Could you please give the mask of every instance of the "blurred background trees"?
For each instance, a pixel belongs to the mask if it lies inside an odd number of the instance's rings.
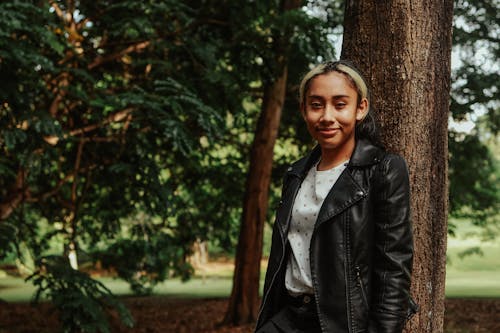
[[[481,226],[485,237],[494,237],[498,234],[499,220],[499,180],[498,139],[500,115],[500,92],[498,86],[500,79],[500,43],[500,18],[498,12],[499,2],[494,0],[480,1],[469,1],[455,0],[453,40],[454,50],[451,93],[451,122],[449,133],[450,168],[449,172],[450,184],[449,195],[451,216],[470,220],[476,225]],[[469,123],[461,131],[458,123]],[[450,233],[458,226],[451,222]]]
[[[83,317],[68,320],[69,327],[80,319],[86,322],[100,309],[111,305],[109,291],[100,287],[86,272],[97,265],[113,271],[139,293],[149,293],[156,283],[173,276],[188,278],[193,271],[188,259],[195,244],[208,242],[210,251],[234,256],[240,227],[250,152],[267,87],[282,74],[282,55],[288,60],[285,96],[270,182],[269,207],[274,207],[284,169],[312,146],[299,114],[297,100],[299,78],[311,64],[337,57],[333,45],[341,35],[343,1],[308,1],[296,10],[281,12],[280,2],[250,1],[24,1],[8,0],[0,3],[0,261],[14,263],[40,287],[40,292],[62,301],[58,304],[73,304]],[[458,122],[469,121],[475,126],[466,133],[452,126],[449,133],[450,163],[450,212],[453,216],[469,218],[493,235],[498,225],[498,163],[493,150],[498,148],[498,36],[499,32],[496,0],[482,1],[455,1],[454,35],[455,63],[452,79],[451,117]],[[72,281],[72,289],[57,288],[58,283]],[[124,321],[132,323],[125,309],[121,310]],[[268,224],[272,222],[273,209],[266,212]],[[103,319],[94,324],[105,330]]]

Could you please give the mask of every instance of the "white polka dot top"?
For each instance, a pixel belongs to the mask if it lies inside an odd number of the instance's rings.
[[[292,250],[288,261],[285,279],[286,288],[291,295],[309,294],[313,294],[309,256],[309,251],[311,238],[317,216],[324,200],[332,187],[346,167],[348,160],[331,169],[322,171],[317,171],[317,164],[310,169],[299,190],[294,203],[288,239]]]

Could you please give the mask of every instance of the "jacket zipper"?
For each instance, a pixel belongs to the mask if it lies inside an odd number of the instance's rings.
[[[260,320],[262,312],[265,307],[266,302],[275,280],[280,270],[284,260],[285,256],[285,250],[286,242],[287,241],[283,240],[283,235],[281,229],[280,232],[282,235],[282,239],[283,253],[281,257],[279,265],[275,273],[272,278],[268,289],[265,295],[264,296],[260,310],[257,317],[259,321]]]
[[[310,262],[310,268],[312,280],[313,285],[314,299],[315,304],[321,330],[322,333],[323,331],[323,327],[322,314],[319,307],[319,302],[318,304],[319,297],[316,286],[317,284],[315,272],[313,265],[313,259],[311,251],[311,245],[310,246],[309,250]],[[315,227],[312,233],[311,238],[311,244],[313,243],[313,240],[316,233],[316,227]]]
[[[270,282],[269,287],[265,295],[264,295],[261,307],[257,317],[259,322],[262,312],[265,307],[266,302],[273,285],[276,278],[283,264],[283,262],[285,257],[286,247],[287,238],[282,229],[281,226],[278,226],[279,231],[281,235],[282,243],[282,253],[279,265]],[[293,207],[293,205],[289,211],[287,218],[287,224],[289,223],[291,218]],[[292,204],[295,200],[295,198],[299,190],[301,185],[299,185],[296,189],[294,194],[293,197]]]
[[[359,284],[363,300],[367,308],[368,308],[368,302],[363,283],[360,272],[360,268],[359,266],[355,266],[356,278],[357,276],[358,284]]]

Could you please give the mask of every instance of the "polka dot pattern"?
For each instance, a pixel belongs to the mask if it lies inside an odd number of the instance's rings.
[[[287,266],[285,281],[288,292],[293,295],[309,293],[313,293],[310,265],[309,251],[311,239],[318,213],[327,195],[346,167],[347,161],[331,169],[322,171],[317,171],[317,164],[310,169],[300,188],[293,206],[291,222],[291,226],[288,235],[288,239],[292,250]]]

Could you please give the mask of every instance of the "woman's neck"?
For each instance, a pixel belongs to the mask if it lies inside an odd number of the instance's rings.
[[[354,150],[354,143],[351,147],[344,147],[349,149],[343,149],[339,151],[335,149],[325,149],[322,147],[321,159],[316,169],[320,171],[324,170],[328,170],[339,165],[347,160],[349,160]]]

